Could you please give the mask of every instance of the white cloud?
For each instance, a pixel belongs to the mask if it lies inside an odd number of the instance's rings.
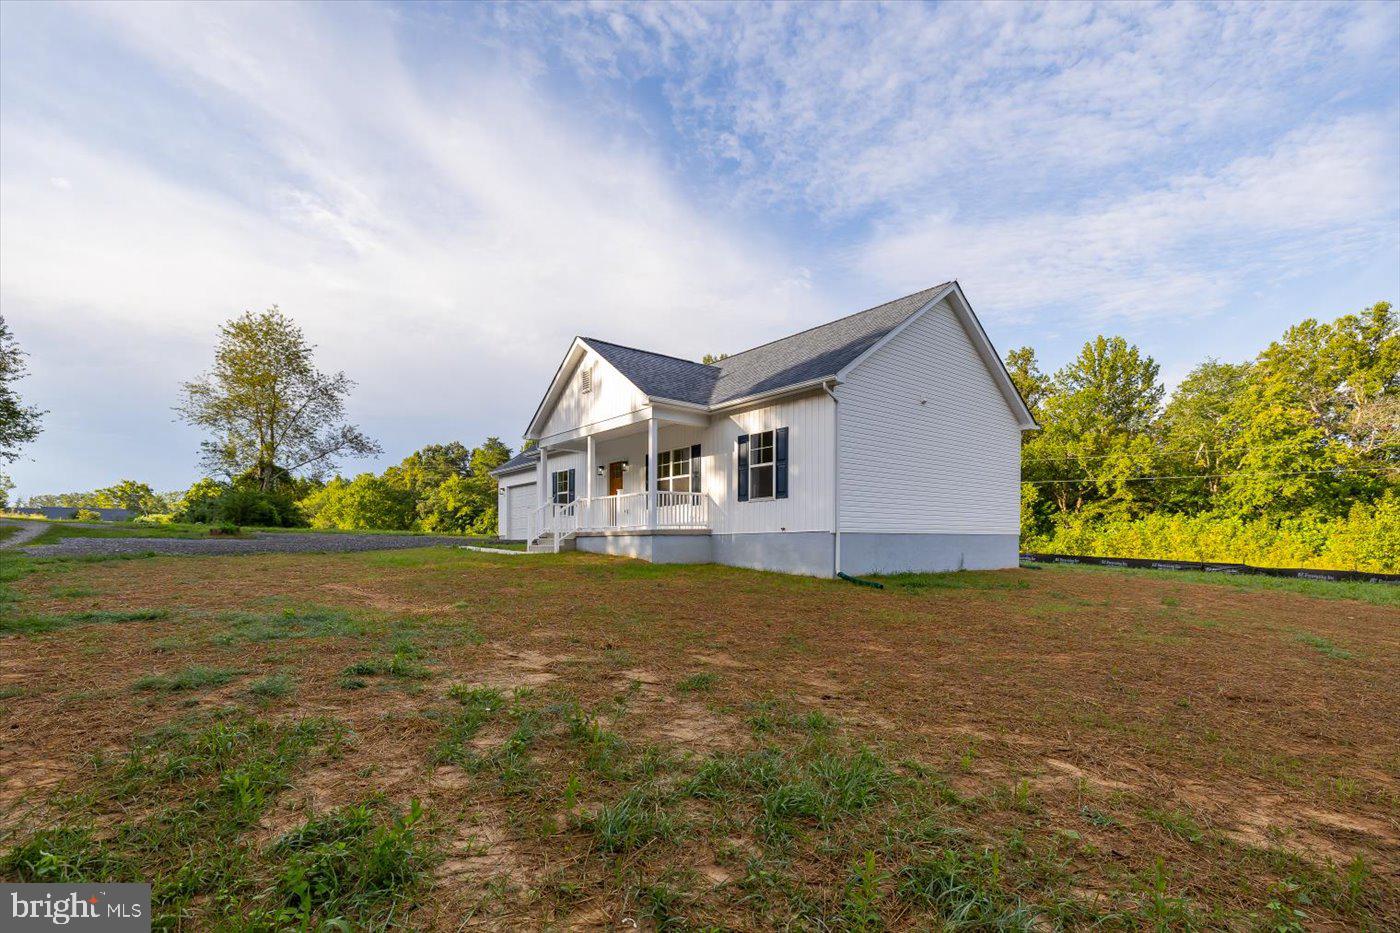
[[[565,20],[571,41],[560,51],[587,77],[662,75],[678,127],[717,163],[733,163],[750,194],[760,200],[791,200],[835,216],[868,210],[919,212],[940,195],[995,213],[1028,193],[1074,198],[1089,188],[1127,190],[1183,170],[1210,170],[1233,158],[1237,146],[1330,98],[1354,96],[1369,77],[1394,68],[1398,9],[1388,4],[895,4],[698,4],[512,7],[518,32],[547,48]]]
[[[81,7],[73,15],[102,11],[108,29],[175,88],[218,110],[222,126],[239,128],[248,147],[233,160],[211,150],[142,152],[85,133],[80,123],[57,125],[7,111],[3,128],[3,262],[0,279],[7,314],[62,317],[70,333],[117,324],[131,334],[176,334],[192,348],[192,358],[171,361],[165,398],[143,398],[164,425],[179,382],[203,366],[218,322],[242,309],[278,303],[301,321],[329,367],[344,368],[361,383],[354,409],[399,457],[398,419],[410,406],[418,423],[409,444],[498,430],[511,440],[537,401],[533,396],[574,333],[584,329],[698,357],[718,334],[762,318],[780,329],[808,294],[807,275],[774,247],[706,215],[672,186],[661,163],[626,139],[588,130],[512,77],[464,65],[448,78],[452,91],[420,88],[404,61],[391,14],[372,8],[196,6]],[[56,405],[77,404],[98,386],[64,385]],[[114,351],[102,379],[120,379],[123,357]],[[50,183],[61,174],[72,190]]]
[[[1182,176],[1159,188],[1070,210],[1036,210],[1003,220],[964,219],[953,213],[903,220],[880,231],[858,250],[858,262],[874,279],[907,284],[923,281],[929,268],[953,268],[984,310],[1007,319],[1024,319],[1031,311],[1093,322],[1110,318],[1191,317],[1219,309],[1240,280],[1261,273],[1283,278],[1398,246],[1394,217],[1400,206],[1400,185],[1393,163],[1394,118],[1355,117],[1295,131],[1267,155],[1242,157],[1212,175]]]

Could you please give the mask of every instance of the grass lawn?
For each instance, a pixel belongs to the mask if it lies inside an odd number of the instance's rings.
[[[1225,578],[1064,567],[887,578],[885,590],[711,566],[657,566],[576,553],[519,557],[437,549],[349,554],[65,561],[0,557],[9,597],[0,616],[0,878],[7,880],[153,880],[158,924],[202,928],[399,925],[419,929],[641,926],[760,929],[1007,928],[1395,928],[1400,922],[1400,638],[1400,614],[1388,588],[1311,583],[1304,589]]]

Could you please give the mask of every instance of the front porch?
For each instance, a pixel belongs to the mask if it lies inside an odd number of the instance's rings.
[[[702,488],[704,474],[700,444],[706,419],[691,412],[669,413],[653,408],[644,419],[599,430],[577,432],[582,436],[542,443],[536,478],[538,504],[529,527],[529,543],[536,549],[558,550],[576,537],[610,535],[625,537],[658,533],[709,534],[714,504]],[[572,468],[554,466],[566,461]]]

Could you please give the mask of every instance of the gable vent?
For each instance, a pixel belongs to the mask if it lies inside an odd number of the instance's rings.
[[[586,369],[581,371],[579,379],[580,393],[589,393],[592,389],[592,376],[591,369]]]

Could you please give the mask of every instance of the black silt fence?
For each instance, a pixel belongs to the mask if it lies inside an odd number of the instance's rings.
[[[1247,574],[1326,581],[1351,581],[1400,584],[1400,574],[1391,574],[1335,570],[1291,569],[1253,566],[1245,564],[1128,558],[1102,557],[1022,552],[1020,556],[1021,560],[1039,563],[1080,564],[1100,566],[1162,570],[1188,570],[1227,574]]]

